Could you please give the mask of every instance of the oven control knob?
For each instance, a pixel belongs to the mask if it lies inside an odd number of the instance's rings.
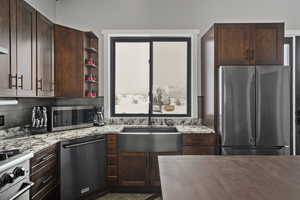
[[[14,178],[20,177],[25,175],[25,169],[21,167],[16,167],[13,172]]]
[[[10,173],[11,174],[5,173],[6,174],[2,175],[1,180],[3,186],[7,185],[5,184],[13,183],[14,179],[14,175]]]

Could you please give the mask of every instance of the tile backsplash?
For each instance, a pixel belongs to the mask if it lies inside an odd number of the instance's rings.
[[[27,124],[31,124],[31,120],[32,108],[34,106],[46,106],[59,105],[63,106],[74,105],[103,105],[104,101],[103,97],[99,97],[94,99],[78,98],[19,98],[18,101],[19,103],[16,105],[12,105],[0,106],[0,115],[5,115],[5,125],[0,127],[0,129],[4,129],[19,126],[23,126]],[[200,125],[202,121],[201,119],[202,97],[198,96],[198,114],[199,118],[171,118],[166,120],[165,118],[152,118],[152,123],[155,125],[163,125],[169,123],[176,125]],[[114,118],[112,119],[106,120],[106,124],[135,124],[144,125],[148,124],[148,118]]]
[[[197,118],[179,118],[181,117],[175,118],[176,117],[170,118],[166,118],[156,117],[158,118],[152,117],[151,119],[152,125],[167,125],[171,126],[176,125],[202,125],[202,120]],[[105,124],[126,125],[148,125],[148,119],[147,117],[143,117],[135,118],[132,117],[128,118],[113,118],[105,120]]]
[[[20,98],[17,105],[10,105],[0,106],[0,115],[4,115],[5,119],[5,125],[0,127],[0,129],[3,129],[11,127],[20,126],[26,125],[31,123],[31,119],[32,107],[35,106],[48,106],[52,105],[55,101],[54,99],[48,98],[39,98],[41,99],[35,98]]]

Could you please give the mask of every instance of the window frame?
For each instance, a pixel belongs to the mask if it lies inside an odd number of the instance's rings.
[[[149,115],[152,117],[191,117],[192,89],[191,87],[192,83],[191,73],[192,69],[191,70],[192,64],[192,37],[111,37],[110,40],[110,109],[110,113],[111,117],[148,117]],[[157,114],[153,113],[153,54],[153,42],[187,42],[187,102],[187,114]],[[115,48],[117,42],[149,42],[150,49],[149,62],[150,71],[149,78],[149,108],[148,113],[143,114],[141,113],[130,113],[126,114],[124,113],[119,114],[115,112],[115,90],[116,82],[115,78],[116,78],[115,74],[116,70],[115,61]]]

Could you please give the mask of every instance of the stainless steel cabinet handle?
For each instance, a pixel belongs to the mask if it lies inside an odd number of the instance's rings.
[[[54,157],[54,155],[52,154],[50,155],[48,155],[37,160],[40,160],[32,167],[35,167],[41,164],[42,163],[47,161]]]
[[[17,86],[21,89],[23,89],[23,84],[24,78],[22,74],[19,78],[18,76],[18,80],[21,80],[21,85],[19,86]]]
[[[15,200],[23,194],[32,188],[34,184],[33,182],[28,182],[30,183],[24,183],[24,185],[26,185],[24,188],[19,191],[19,192],[9,199],[10,200]]]
[[[65,148],[69,148],[81,146],[91,144],[98,142],[104,141],[106,139],[96,139],[98,140],[93,140],[85,142],[70,144],[66,144],[62,146]]]
[[[13,88],[17,89],[17,74],[14,75],[16,76],[12,76],[12,74],[9,74],[9,88]],[[13,86],[13,79],[15,79],[15,83]]]
[[[37,81],[38,83],[37,82],[38,87],[37,88],[38,90],[42,90],[43,88],[43,80],[41,79]]]
[[[47,176],[43,181],[42,179],[42,183],[43,185],[48,183],[53,177],[51,174],[48,178]]]

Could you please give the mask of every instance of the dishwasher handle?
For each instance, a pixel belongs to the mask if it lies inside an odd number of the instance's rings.
[[[63,147],[66,148],[72,148],[86,145],[95,143],[105,141],[105,139],[103,138],[101,139],[97,139],[83,142],[79,142],[70,144],[64,144]]]

